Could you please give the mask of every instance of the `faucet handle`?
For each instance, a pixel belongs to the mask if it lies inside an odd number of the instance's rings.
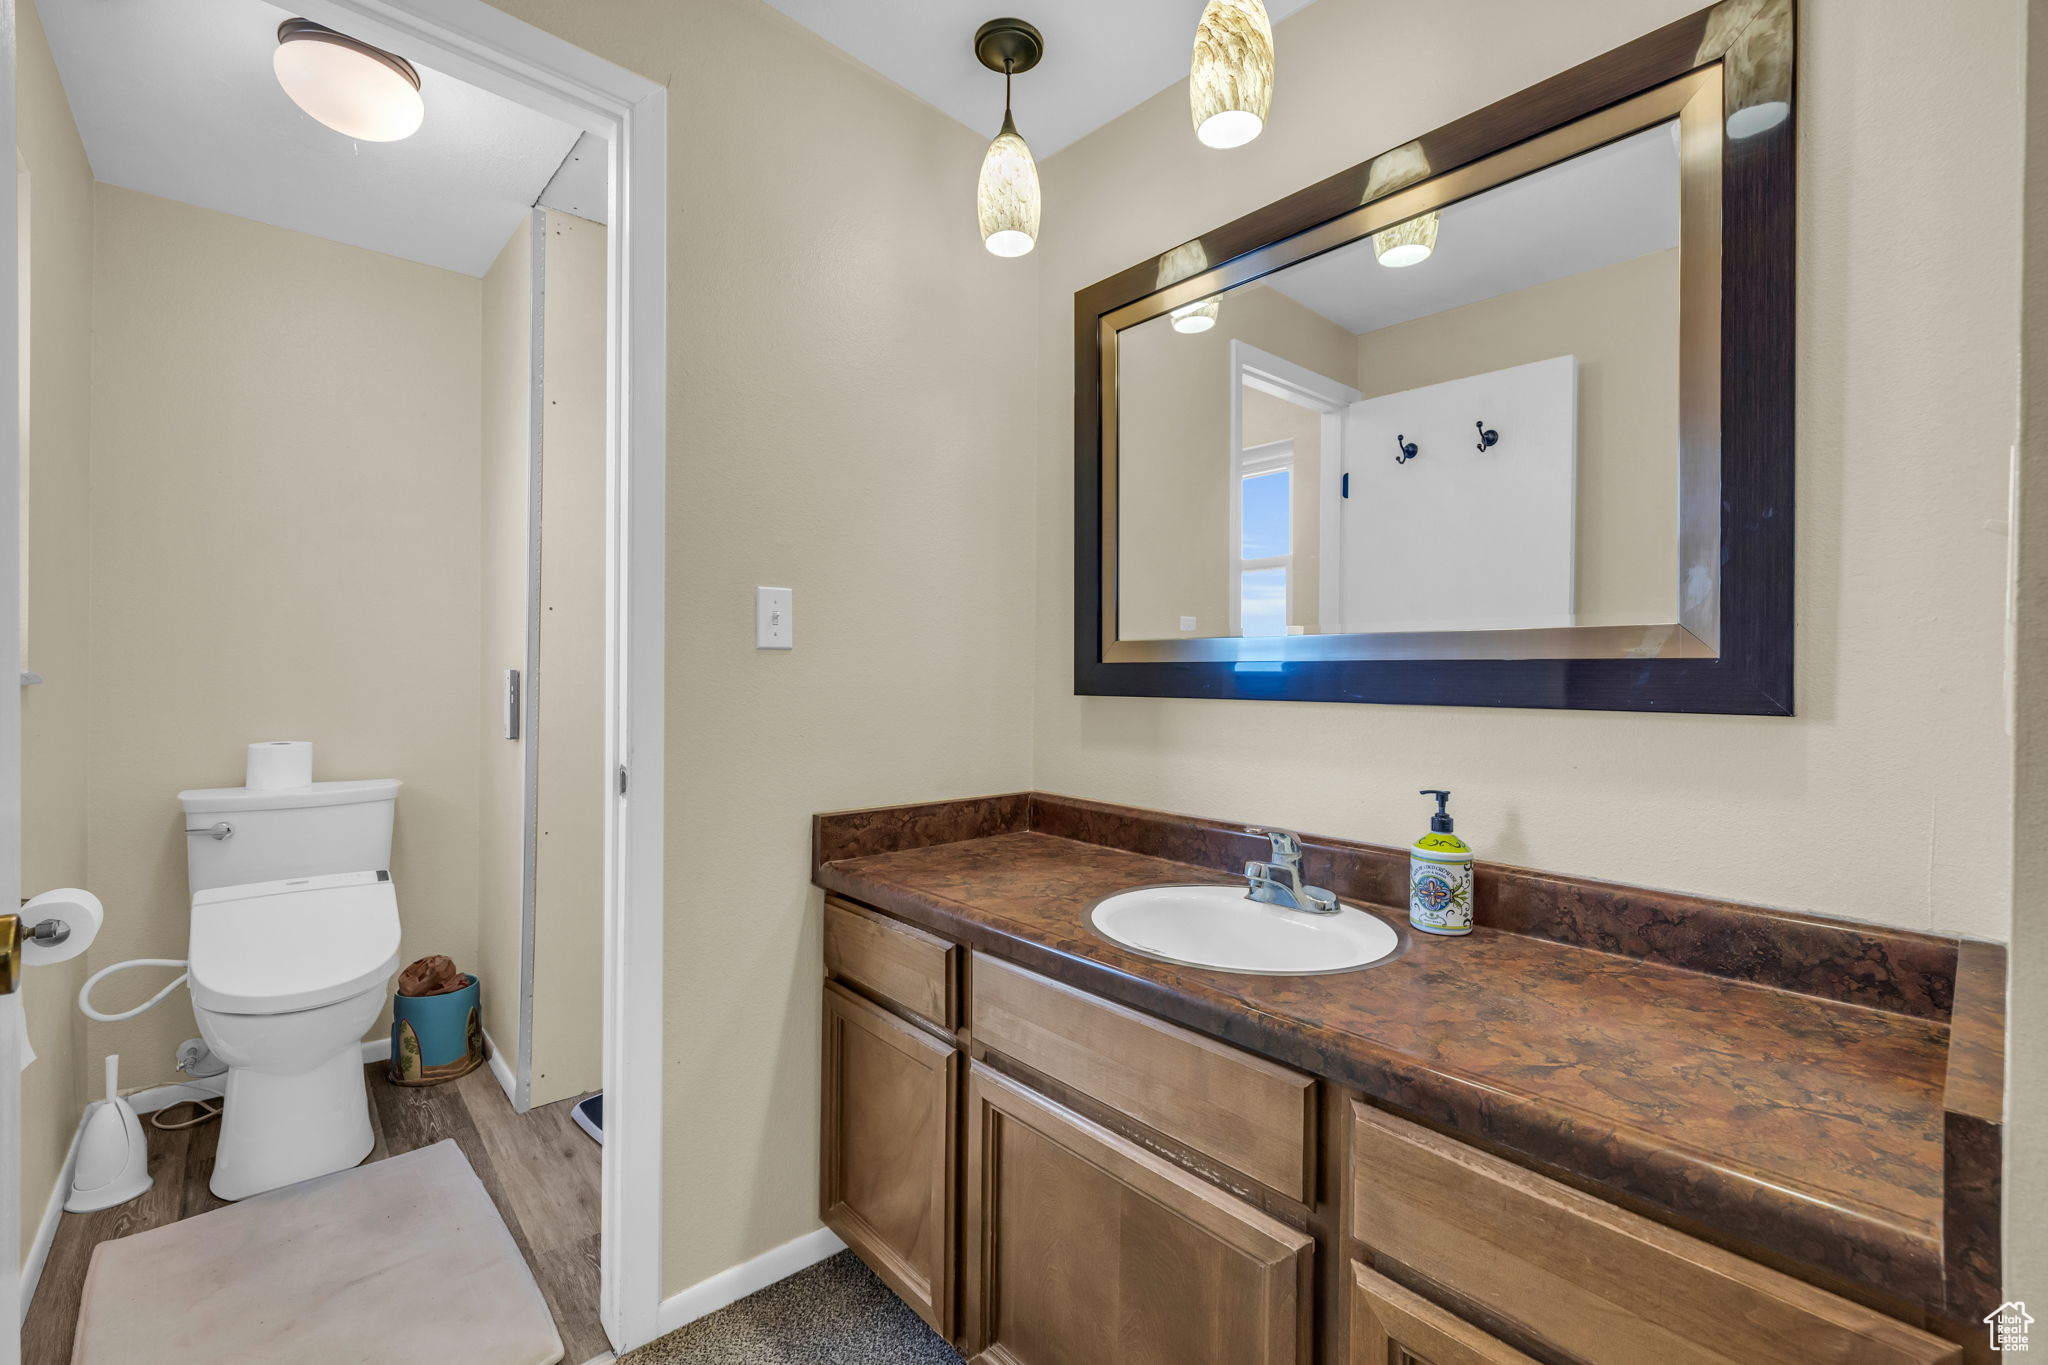
[[[1288,864],[1299,864],[1303,850],[1299,836],[1291,831],[1258,827],[1247,827],[1245,833],[1266,836],[1271,842],[1273,859]]]

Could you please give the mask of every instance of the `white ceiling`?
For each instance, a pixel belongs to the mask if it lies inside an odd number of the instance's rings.
[[[1015,79],[1013,104],[1019,129],[1036,156],[1044,158],[1188,76],[1194,34],[1205,0],[1025,0],[1015,8],[973,8],[924,0],[767,0],[773,6],[892,81],[986,137],[1001,128],[1002,77],[981,65],[972,52],[973,34],[985,20],[1013,14],[1037,26],[1045,40],[1045,57],[1035,69]],[[1274,24],[1305,7],[1313,0],[1265,0]],[[1276,61],[1284,69],[1284,49]]]
[[[1369,238],[1282,270],[1262,282],[1357,334],[1624,261],[1679,245],[1679,165],[1674,123],[1650,129],[1443,209],[1435,253],[1414,267],[1388,268],[1377,265]]]
[[[296,108],[271,72],[277,25],[293,13],[253,0],[62,0],[42,7],[43,22],[95,177],[105,182],[475,276],[482,275],[578,142],[578,130],[421,66],[426,122],[414,137],[395,143],[359,143],[324,127]]]

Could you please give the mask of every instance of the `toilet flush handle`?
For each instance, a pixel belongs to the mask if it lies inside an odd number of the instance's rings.
[[[205,835],[217,840],[225,840],[233,834],[233,826],[229,823],[224,821],[202,829],[189,829],[185,831],[190,835]]]

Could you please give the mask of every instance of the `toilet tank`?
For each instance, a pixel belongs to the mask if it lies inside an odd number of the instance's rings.
[[[281,789],[228,788],[187,790],[178,794],[184,815],[190,891],[308,876],[389,869],[395,800],[401,782],[395,778],[353,781],[321,782]]]

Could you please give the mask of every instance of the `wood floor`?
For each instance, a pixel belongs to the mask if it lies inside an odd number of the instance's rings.
[[[379,1063],[366,1068],[376,1142],[371,1162],[452,1138],[460,1145],[518,1243],[553,1313],[569,1365],[578,1365],[609,1349],[598,1319],[599,1147],[572,1122],[570,1100],[517,1115],[487,1067],[446,1085],[421,1088],[393,1087]],[[223,1206],[207,1189],[219,1130],[218,1121],[174,1133],[154,1129],[144,1116],[154,1186],[138,1200],[101,1212],[63,1216],[22,1333],[23,1365],[68,1365],[87,1265],[96,1244],[173,1222]]]

